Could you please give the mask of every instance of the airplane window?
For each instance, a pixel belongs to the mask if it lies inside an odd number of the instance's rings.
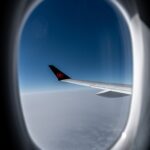
[[[19,81],[21,100],[24,116],[29,133],[34,141],[41,149],[62,150],[106,150],[120,137],[127,122],[132,93],[132,64],[131,41],[128,26],[123,16],[113,6],[109,1],[91,0],[45,0],[30,16],[26,22],[21,35],[19,61]]]

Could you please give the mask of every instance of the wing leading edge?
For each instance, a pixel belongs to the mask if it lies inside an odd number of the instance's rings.
[[[100,82],[87,81],[83,80],[75,80],[71,78],[67,75],[65,74],[54,66],[53,65],[49,65],[49,67],[57,78],[58,80],[63,82],[79,85],[88,87],[98,89],[102,90],[101,91],[95,94],[107,97],[117,97],[126,96],[132,94],[132,89],[130,85],[120,84],[112,84]]]

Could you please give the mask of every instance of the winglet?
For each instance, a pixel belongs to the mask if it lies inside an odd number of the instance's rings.
[[[70,77],[65,74],[54,66],[53,65],[49,65],[49,67],[52,71],[59,81],[67,79],[70,79]]]

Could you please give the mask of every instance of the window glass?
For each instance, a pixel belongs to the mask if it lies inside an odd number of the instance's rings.
[[[96,0],[45,0],[31,15],[25,24],[22,34],[20,43],[19,70],[19,81],[21,100],[25,119],[28,130],[32,138],[39,147],[43,149],[60,150],[104,150],[108,148],[117,140],[124,128],[128,118],[129,109],[132,93],[132,64],[131,41],[128,27],[123,16],[106,1]],[[64,74],[70,77],[68,81],[73,80],[76,84],[62,82],[56,78],[66,78]],[[63,72],[56,71],[56,77],[48,65],[52,65]],[[76,80],[82,80],[78,82],[78,86]],[[128,92],[122,94],[124,90]]]

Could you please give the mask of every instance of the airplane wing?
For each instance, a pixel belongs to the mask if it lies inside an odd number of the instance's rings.
[[[75,80],[70,77],[58,69],[54,66],[53,65],[49,65],[49,67],[52,71],[59,81],[65,82],[78,85],[89,87],[91,88],[100,89],[101,91],[95,94],[107,97],[117,97],[126,96],[132,94],[132,87],[130,85],[120,84],[112,84],[100,82],[87,81],[83,80]]]

